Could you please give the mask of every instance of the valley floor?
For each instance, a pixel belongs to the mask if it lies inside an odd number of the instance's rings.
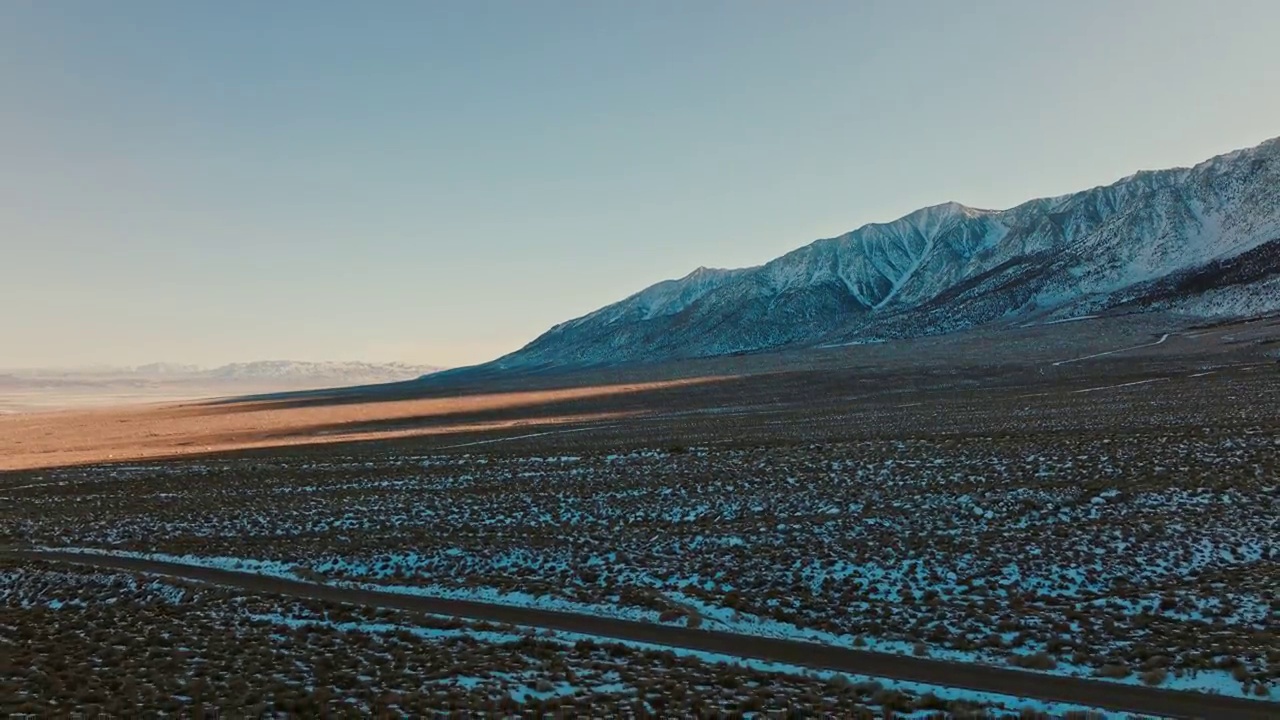
[[[876,346],[484,382],[482,386],[404,386],[164,408],[0,418],[0,526],[0,546],[50,550],[0,557],[0,642],[18,651],[0,672],[4,710],[208,706],[308,712],[612,708],[617,715],[835,709],[852,714],[1064,716],[1072,699],[1101,711],[1203,716],[1270,717],[1280,713],[1280,417],[1280,368],[1274,359],[1277,319],[1209,326],[1145,318],[1097,319]],[[227,642],[251,648],[261,675],[230,672]],[[794,641],[820,643],[810,663],[795,655]],[[571,614],[576,627],[547,622],[546,612]],[[647,622],[651,638],[618,632]]]

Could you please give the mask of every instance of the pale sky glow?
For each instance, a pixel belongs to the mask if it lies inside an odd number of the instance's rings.
[[[175,362],[206,364],[267,358],[389,360],[455,365],[482,361],[519,347],[549,326],[700,266],[754,265],[806,243],[947,200],[998,208],[1113,181],[1136,170],[1185,165],[1280,134],[1280,2],[1179,0],[985,1],[511,0],[330,2],[294,0],[221,2],[16,0],[0,4],[0,367]]]

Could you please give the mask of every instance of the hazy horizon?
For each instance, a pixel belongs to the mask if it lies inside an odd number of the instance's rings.
[[[136,0],[108,5],[83,2],[16,3],[0,10],[0,88],[11,101],[0,116],[3,269],[0,273],[0,369],[145,365],[156,362],[212,366],[270,358],[461,366],[513,351],[549,327],[696,268],[754,266],[812,241],[947,201],[994,209],[1113,182],[1138,170],[1185,166],[1280,135],[1280,95],[1266,92],[1280,63],[1280,4],[1257,1],[1224,2],[914,3],[658,2],[635,6],[592,2],[336,5],[294,2],[195,5]]]
[[[416,368],[448,369],[447,367],[425,363],[412,363],[393,360],[382,361],[338,360],[321,359],[313,360],[300,360],[289,358],[258,358],[234,360],[225,363],[213,364],[185,363],[168,361],[163,359],[139,364],[112,364],[108,363],[77,365],[0,366],[0,374],[22,372],[98,373],[109,372],[130,372],[163,368],[175,370],[179,369],[200,372],[215,370],[237,365],[249,365],[265,363],[303,363],[321,365],[339,365],[361,363],[377,366],[392,366],[399,365]]]

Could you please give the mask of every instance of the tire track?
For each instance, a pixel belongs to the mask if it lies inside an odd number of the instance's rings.
[[[1172,333],[1165,333],[1160,339],[1154,342],[1145,344],[1112,350],[1081,357],[1063,360],[1052,363],[1053,367],[1111,355],[1161,345],[1171,337]]]
[[[160,575],[245,590],[315,600],[394,609],[549,629],[797,665],[804,667],[880,677],[1109,709],[1114,711],[1179,718],[1212,718],[1216,720],[1263,720],[1280,718],[1280,703],[1153,688],[1023,671],[991,666],[880,653],[814,643],[648,623],[558,611],[331,586],[241,572],[135,558],[54,551],[0,548],[0,555],[38,560],[72,563],[104,569]]]

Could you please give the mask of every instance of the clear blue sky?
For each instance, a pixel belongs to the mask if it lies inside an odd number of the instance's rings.
[[[756,265],[804,243],[946,200],[993,208],[1109,182],[1139,169],[1187,164],[1280,134],[1280,2],[1183,0],[992,1],[508,0],[189,2],[14,0],[0,4],[0,367],[174,361],[208,364],[263,358],[400,360],[453,365],[481,361],[514,349],[549,326],[696,267]]]

